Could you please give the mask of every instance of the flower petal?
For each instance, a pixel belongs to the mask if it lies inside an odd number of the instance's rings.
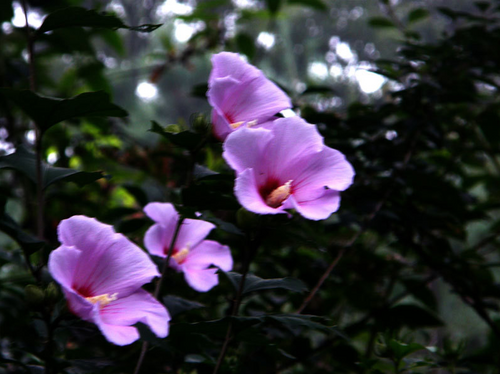
[[[163,338],[168,335],[170,317],[168,312],[165,307],[150,294],[142,289],[140,289],[127,297],[119,299],[110,303],[101,309],[100,314],[102,323],[117,326],[129,326],[139,322],[146,324],[158,337]]]
[[[73,247],[69,247],[62,245],[50,253],[48,263],[48,269],[53,278],[62,286],[68,289],[72,289],[73,278],[78,261],[81,254],[81,251]]]
[[[72,313],[78,316],[84,320],[91,322],[93,322],[93,313],[94,305],[86,300],[81,296],[72,290],[63,287],[63,291],[67,300],[68,308]]]
[[[263,163],[262,161],[265,156],[265,151],[268,145],[273,140],[273,135],[271,130],[261,128],[253,129],[244,128],[229,135],[223,145],[223,156],[227,163],[238,173],[240,173],[249,168],[257,168]]]
[[[173,237],[173,230],[175,230],[175,226],[166,227],[159,224],[155,224],[146,231],[144,238],[144,244],[146,248],[150,254],[162,257],[166,257],[166,251],[170,243],[167,237]]]
[[[117,345],[122,346],[130,344],[139,339],[139,334],[138,329],[132,326],[116,325],[109,324],[102,321],[99,308],[96,304],[93,310],[93,322],[97,325],[99,329],[107,340],[112,343]]]
[[[76,215],[64,220],[62,220],[58,226],[58,237],[60,242],[66,246],[73,246],[79,249],[96,247],[113,240],[115,232],[112,226],[101,223],[94,218],[78,215]]]
[[[303,216],[308,219],[315,220],[320,220],[328,218],[333,212],[337,211],[340,203],[340,192],[333,190],[324,190],[320,197],[307,201],[296,201],[294,196],[291,196],[289,199],[293,204],[296,210]]]
[[[155,277],[159,275],[156,265],[152,262],[148,255],[121,234],[115,234],[115,238],[113,242],[105,247],[101,245],[93,248],[82,248],[81,256],[75,269],[74,282],[74,288],[85,297],[117,293],[122,297],[127,296]]]
[[[214,79],[229,76],[231,76],[235,79],[242,81],[248,80],[262,73],[261,71],[255,67],[245,62],[238,54],[229,52],[222,52],[212,56],[211,60],[213,67],[209,79],[210,84]]]
[[[155,202],[147,204],[144,208],[146,215],[154,221],[166,227],[170,227],[174,226],[172,230],[175,230],[175,226],[179,218],[179,216],[173,205],[169,203],[164,203]]]
[[[226,272],[232,270],[233,265],[233,261],[229,247],[223,245],[217,242],[209,240],[204,240],[190,251],[182,268],[194,268],[201,269],[209,267],[210,265],[214,265]]]
[[[185,219],[182,223],[178,236],[176,240],[175,247],[180,250],[184,248],[193,248],[197,246],[216,226],[212,223],[201,220],[189,219]]]
[[[217,270],[216,268],[201,269],[193,268],[184,268],[183,271],[187,282],[191,287],[197,291],[201,292],[205,292],[209,290],[218,284],[218,275],[216,274]]]
[[[354,175],[354,171],[350,163],[346,160],[344,155],[340,152],[334,149],[325,146],[321,152],[314,154],[300,170],[292,169],[285,171],[285,173],[289,174],[293,180],[294,195],[298,201],[308,199],[306,195],[307,191],[321,188],[325,186],[333,190],[342,191],[349,187],[352,183]]]
[[[259,193],[258,188],[253,169],[249,168],[238,174],[235,184],[235,195],[242,206],[249,211],[260,214],[273,214],[286,213],[283,208],[283,206],[276,208],[271,207],[266,204]]]

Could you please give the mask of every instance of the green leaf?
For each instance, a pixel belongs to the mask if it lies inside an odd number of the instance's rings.
[[[395,26],[393,22],[388,19],[384,17],[373,17],[369,19],[368,23],[371,27],[376,28],[394,28]]]
[[[302,329],[306,329],[320,331],[329,334],[334,333],[339,335],[347,339],[347,338],[334,327],[325,325],[319,322],[323,320],[322,318],[316,316],[296,314],[284,314],[280,315],[268,315],[264,316],[265,320],[272,323],[277,323],[284,327],[294,335],[299,335]]]
[[[69,99],[61,99],[45,97],[36,94],[29,90],[18,90],[7,88],[0,88],[0,93],[20,107],[22,111],[32,119],[41,131],[45,131],[57,123],[74,118],[83,117],[124,117],[128,115],[126,111],[111,102],[108,94],[102,91],[84,93]]]
[[[207,93],[208,89],[208,84],[204,83],[200,84],[199,84],[192,87],[190,95],[195,97],[206,98]]]
[[[190,150],[194,150],[200,145],[203,140],[202,136],[196,133],[189,131],[171,132],[166,129],[162,127],[155,121],[151,121],[152,125],[151,129],[149,131],[156,133],[163,136],[174,144],[183,148]]]
[[[309,7],[318,10],[326,11],[328,8],[324,2],[320,0],[288,0],[288,4],[293,5],[300,5]]]
[[[25,232],[22,229],[7,213],[3,212],[0,216],[0,230],[8,235],[20,245],[23,250],[29,254],[34,253],[42,248],[45,244],[45,242],[32,235]]]
[[[85,185],[103,177],[103,172],[88,172],[65,168],[53,167],[42,163],[42,188],[44,189],[56,182],[64,180],[73,182],[81,186]],[[13,169],[24,174],[35,183],[37,182],[36,161],[36,155],[28,151],[22,147],[18,147],[15,153],[5,156],[0,157],[0,169],[6,168],[9,169]]]
[[[387,345],[391,350],[395,359],[399,361],[405,357],[417,351],[421,350],[426,349],[423,345],[416,343],[411,343],[407,344],[391,339]]]
[[[249,59],[250,60],[252,60],[255,55],[256,49],[254,42],[254,39],[247,34],[243,33],[239,33],[236,37],[236,44],[238,48],[239,51],[246,55]]]
[[[314,94],[332,95],[336,95],[336,91],[331,88],[332,87],[324,86],[310,86],[304,91],[303,91],[301,95]]]
[[[187,300],[177,296],[170,295],[163,298],[163,302],[172,317],[180,313],[194,309],[204,308],[206,306],[195,301]]]
[[[37,31],[38,34],[62,28],[77,27],[83,27],[102,28],[115,30],[120,28],[129,29],[133,31],[146,32],[152,32],[162,25],[154,25],[148,24],[132,27],[125,25],[117,16],[110,14],[104,14],[98,13],[94,10],[90,10],[80,7],[68,7],[56,11],[50,14],[45,18],[43,23]]]
[[[194,180],[198,181],[203,180],[226,180],[230,181],[234,180],[234,176],[231,174],[223,174],[215,172],[201,165],[197,164],[195,164],[193,174]]]
[[[429,17],[430,14],[428,10],[423,8],[416,8],[418,9],[413,9],[408,15],[408,22],[410,23],[414,23]]]
[[[284,289],[295,292],[301,293],[308,290],[306,286],[302,281],[292,278],[287,278],[263,279],[251,274],[248,274],[245,280],[245,283],[243,289],[243,294],[252,292],[257,291],[273,289]],[[237,290],[239,285],[242,275],[234,272],[228,272],[224,274],[226,274]]]

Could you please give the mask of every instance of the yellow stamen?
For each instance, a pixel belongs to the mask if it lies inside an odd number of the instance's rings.
[[[241,126],[244,122],[245,121],[238,121],[240,122],[232,123],[231,122],[230,126],[232,129],[236,129]]]
[[[258,121],[256,120],[251,120],[253,121],[248,121],[246,126],[248,127],[246,128],[250,128],[257,125],[258,123]]]
[[[271,207],[276,208],[280,206],[283,202],[285,200],[289,197],[291,190],[291,186],[292,180],[289,180],[288,182],[272,191],[267,197],[266,200],[266,204]]]
[[[117,297],[118,293],[115,293],[110,295],[108,294],[104,294],[96,296],[90,297],[86,297],[86,301],[87,300],[93,304],[99,303],[99,305],[101,308],[107,305],[113,301],[117,300]]]
[[[189,249],[187,248],[183,248],[183,249],[176,253],[177,254],[172,255],[172,258],[179,264],[181,264],[186,258],[189,252]]]

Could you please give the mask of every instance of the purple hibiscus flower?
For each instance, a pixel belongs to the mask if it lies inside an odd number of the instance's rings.
[[[260,70],[242,60],[237,53],[222,52],[213,56],[212,61],[213,67],[209,79],[208,101],[213,108],[212,115],[215,136],[221,140],[225,139],[227,135],[236,129],[241,128],[244,123],[255,125],[270,121],[274,115],[281,111],[292,107],[290,99],[282,90],[264,76]]]
[[[233,262],[229,248],[213,240],[203,240],[215,226],[207,221],[188,219],[184,219],[180,228],[170,260],[169,266],[179,272],[183,272],[187,283],[194,289],[201,292],[205,292],[218,284],[217,269],[209,266],[214,265],[226,272],[232,270]],[[179,217],[172,204],[166,203],[150,203],[144,207],[144,211],[156,224],[149,228],[145,235],[144,242],[146,247],[150,253],[157,256],[164,257],[168,255]]]
[[[235,193],[239,201],[247,210],[260,214],[272,214],[285,213],[285,209],[295,209],[306,218],[314,220],[325,219],[339,208],[340,193],[351,185],[354,174],[353,168],[342,153],[325,145],[315,126],[307,123],[299,117],[276,119],[271,128],[242,129],[229,135],[224,144],[223,157],[236,172]]]
[[[81,216],[74,216],[61,222],[58,227],[58,236],[62,245],[50,254],[48,268],[54,279],[61,285],[71,311],[83,319],[96,324],[107,340],[117,345],[129,345],[140,337],[138,331],[133,325],[139,322],[146,324],[160,339],[167,336],[170,317],[165,307],[140,287],[144,284],[150,282],[152,278],[159,276],[158,270],[147,254],[121,234],[116,233],[111,226],[103,224],[92,218]]]

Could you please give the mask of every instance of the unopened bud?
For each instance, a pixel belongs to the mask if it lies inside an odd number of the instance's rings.
[[[37,306],[43,303],[45,296],[45,295],[44,291],[37,286],[35,285],[27,285],[25,288],[25,298],[27,303],[33,306]]]
[[[59,294],[59,291],[57,287],[54,282],[51,282],[47,287],[45,291],[45,295],[48,301],[53,302],[55,302],[56,301]]]

